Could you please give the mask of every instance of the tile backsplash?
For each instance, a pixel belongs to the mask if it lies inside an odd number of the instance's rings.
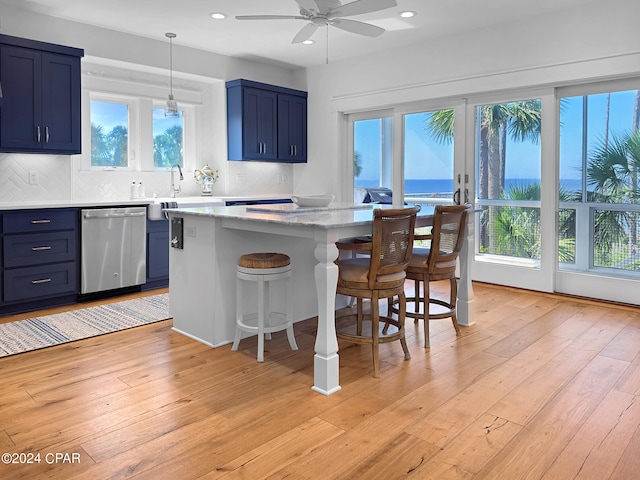
[[[24,201],[69,200],[72,194],[72,184],[71,165],[68,155],[59,156],[45,155],[0,154],[0,203],[8,203]],[[37,172],[37,184],[30,184],[30,172]]]
[[[89,171],[80,169],[81,161],[79,156],[0,153],[0,205],[23,202],[58,201],[89,201],[100,200],[117,201],[129,199],[130,193],[131,182],[142,182],[147,197],[169,195],[170,181],[170,173],[165,171],[159,172],[124,171]],[[220,180],[214,187],[214,196],[248,196],[280,194],[284,195],[292,195],[292,181],[293,169],[290,164],[251,162],[230,162],[224,161],[222,166],[211,165],[220,169]],[[200,195],[199,185],[194,181],[192,171],[184,171],[184,180],[178,183],[182,188],[181,196]]]

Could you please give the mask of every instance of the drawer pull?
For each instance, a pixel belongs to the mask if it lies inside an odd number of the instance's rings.
[[[35,285],[38,284],[42,284],[51,282],[53,280],[50,278],[45,278],[47,279],[32,280],[31,283]]]
[[[51,250],[52,247],[50,246],[41,246],[39,247],[31,247],[32,251],[40,251]]]
[[[51,223],[51,220],[49,219],[42,219],[40,220],[31,220],[31,224],[46,224]]]

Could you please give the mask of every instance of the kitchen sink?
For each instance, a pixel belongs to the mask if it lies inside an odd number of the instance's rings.
[[[201,196],[186,196],[173,198],[167,197],[163,197],[153,198],[153,204],[148,205],[148,218],[151,220],[162,220],[167,219],[162,211],[163,204],[167,204],[174,201],[178,207],[202,207],[225,206],[225,201],[220,198]]]

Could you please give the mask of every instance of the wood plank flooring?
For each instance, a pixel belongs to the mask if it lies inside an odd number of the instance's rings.
[[[340,343],[340,392],[327,398],[312,391],[315,319],[295,325],[299,352],[291,351],[283,331],[266,344],[265,363],[256,363],[256,339],[242,340],[239,352],[230,352],[230,345],[213,350],[171,330],[171,320],[108,335],[0,359],[0,453],[5,453],[0,469],[1,479],[252,479],[461,479],[628,480],[638,478],[640,454],[640,309],[486,285],[475,284],[476,325],[462,330],[462,337],[456,338],[449,320],[431,322],[431,349],[423,349],[422,325],[407,324],[411,360],[405,362],[399,343],[380,345],[382,378],[373,379],[369,347]],[[2,318],[0,322],[30,317],[33,313]]]

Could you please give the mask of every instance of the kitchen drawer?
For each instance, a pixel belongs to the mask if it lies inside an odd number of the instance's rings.
[[[4,301],[8,302],[31,299],[67,293],[73,293],[77,292],[77,262],[60,263],[60,264],[5,270],[3,274],[4,286]]]
[[[39,209],[35,210],[24,210],[7,212],[3,214],[3,234],[20,233],[30,233],[59,230],[72,229],[76,229],[78,221],[78,209]]]
[[[10,268],[58,262],[75,261],[77,257],[77,233],[74,231],[63,231],[59,232],[48,232],[37,234],[5,235],[4,240],[3,250],[4,252],[4,268]]]

